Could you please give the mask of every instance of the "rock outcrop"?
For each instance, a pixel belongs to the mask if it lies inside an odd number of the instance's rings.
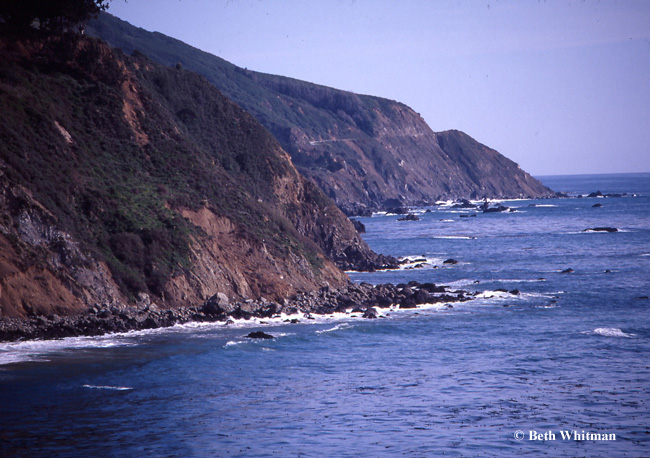
[[[91,307],[86,314],[75,316],[59,316],[55,314],[34,316],[24,319],[0,318],[0,341],[23,339],[52,338],[85,335],[99,335],[111,332],[121,332],[172,326],[179,323],[196,322],[219,322],[230,324],[232,319],[269,318],[284,318],[287,322],[295,323],[312,318],[312,314],[348,313],[352,317],[372,319],[379,317],[381,309],[387,316],[389,307],[407,309],[414,309],[423,304],[447,303],[447,307],[452,308],[451,304],[471,300],[478,294],[460,290],[454,292],[443,286],[437,286],[430,283],[423,284],[413,281],[407,284],[391,285],[349,284],[339,289],[324,287],[317,291],[297,294],[280,302],[270,301],[263,298],[256,300],[234,301],[227,300],[227,308],[220,308],[226,304],[226,300],[218,294],[211,298],[202,306],[192,306],[163,310],[146,300],[135,306],[113,305],[100,305]],[[255,331],[247,336],[251,338],[274,338],[262,331]]]

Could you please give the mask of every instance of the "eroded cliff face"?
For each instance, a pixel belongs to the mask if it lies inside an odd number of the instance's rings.
[[[89,32],[128,52],[138,50],[164,65],[181,65],[203,75],[226,95],[256,117],[278,140],[302,174],[316,182],[321,189],[349,214],[360,213],[389,206],[433,203],[438,199],[461,198],[546,197],[555,194],[502,155],[461,132],[453,131],[434,133],[418,113],[401,103],[381,98],[355,94],[284,77],[264,74],[242,69],[172,38],[140,29],[107,14],[103,14],[89,25]]]
[[[128,57],[91,38],[78,41],[53,39],[31,42],[0,41],[0,112],[0,295],[0,316],[15,316],[81,313],[93,305],[155,303],[163,307],[200,304],[219,291],[237,299],[264,297],[277,300],[299,292],[346,285],[350,280],[333,262],[345,267],[363,264],[379,267],[386,260],[371,251],[339,209],[316,187],[301,176],[276,140],[253,118],[199,76],[179,68],[163,68],[141,56]]]
[[[244,75],[275,93],[286,103],[285,109],[298,111],[319,121],[299,123],[289,126],[276,120],[267,121],[271,130],[290,153],[300,172],[315,181],[324,192],[349,214],[400,205],[426,205],[442,199],[550,197],[555,194],[512,161],[460,131],[433,132],[420,115],[407,106],[394,101],[350,93],[291,79],[245,71]]]
[[[78,240],[60,227],[56,217],[34,198],[32,192],[22,186],[10,182],[6,175],[6,163],[0,160],[0,316],[18,317],[55,314],[64,315],[84,312],[89,304],[111,305],[128,301],[114,281],[110,271],[105,263],[94,258],[82,248]]]

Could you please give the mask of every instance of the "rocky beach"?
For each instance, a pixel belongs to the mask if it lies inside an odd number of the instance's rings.
[[[162,309],[152,302],[148,295],[141,295],[136,306],[104,305],[91,306],[85,314],[77,316],[40,315],[23,318],[0,317],[0,341],[13,341],[35,339],[53,339],[76,336],[96,336],[108,333],[160,328],[191,322],[222,322],[226,325],[234,320],[257,318],[268,318],[286,316],[287,322],[296,323],[310,319],[312,315],[327,315],[335,313],[344,313],[373,320],[379,316],[378,310],[391,308],[412,309],[424,304],[446,303],[451,309],[453,303],[471,300],[476,293],[451,289],[431,283],[412,281],[407,284],[387,284],[373,285],[366,283],[354,284],[338,289],[323,288],[319,291],[299,294],[289,299],[278,302],[263,299],[257,300],[231,301],[224,293],[217,293],[200,306],[183,307]]]

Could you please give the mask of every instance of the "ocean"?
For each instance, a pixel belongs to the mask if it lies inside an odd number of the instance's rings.
[[[358,219],[366,225],[365,239],[375,251],[413,260],[400,270],[349,274],[354,282],[384,283],[431,282],[479,293],[474,300],[453,305],[437,304],[413,310],[383,310],[375,321],[344,314],[317,317],[290,324],[281,319],[241,321],[234,324],[187,324],[164,329],[94,337],[0,344],[0,455],[9,457],[98,456],[168,456],[189,457],[232,456],[421,456],[608,456],[650,457],[650,174],[539,177],[545,185],[574,197],[559,199],[502,201],[513,211],[487,214],[471,209],[455,209],[449,204],[416,210],[420,221],[397,221],[398,216],[383,214]],[[254,329],[274,335],[273,340],[255,340],[244,337]],[[581,197],[597,191],[628,196]],[[594,228],[617,228],[616,232],[598,231]]]

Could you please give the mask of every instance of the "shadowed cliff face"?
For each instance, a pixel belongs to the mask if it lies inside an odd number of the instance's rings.
[[[338,287],[350,281],[331,259],[343,266],[375,266],[384,261],[367,247],[350,222],[319,189],[299,175],[286,152],[254,118],[226,98],[202,77],[181,69],[162,67],[141,56],[128,57],[93,39],[17,42],[0,39],[0,112],[0,297],[0,316],[77,313],[94,304],[131,303],[153,299],[162,307],[199,304],[219,291],[236,298],[281,298],[326,286]]]
[[[416,112],[401,103],[376,97],[359,95],[288,78],[248,71],[161,34],[144,31],[107,14],[102,14],[98,20],[91,22],[89,32],[128,52],[137,49],[153,59],[166,65],[180,64],[203,75],[226,95],[256,117],[279,141],[301,173],[310,178],[347,213],[355,213],[397,204],[425,204],[448,198],[519,197],[543,197],[555,194],[502,155],[458,131],[435,133]]]

